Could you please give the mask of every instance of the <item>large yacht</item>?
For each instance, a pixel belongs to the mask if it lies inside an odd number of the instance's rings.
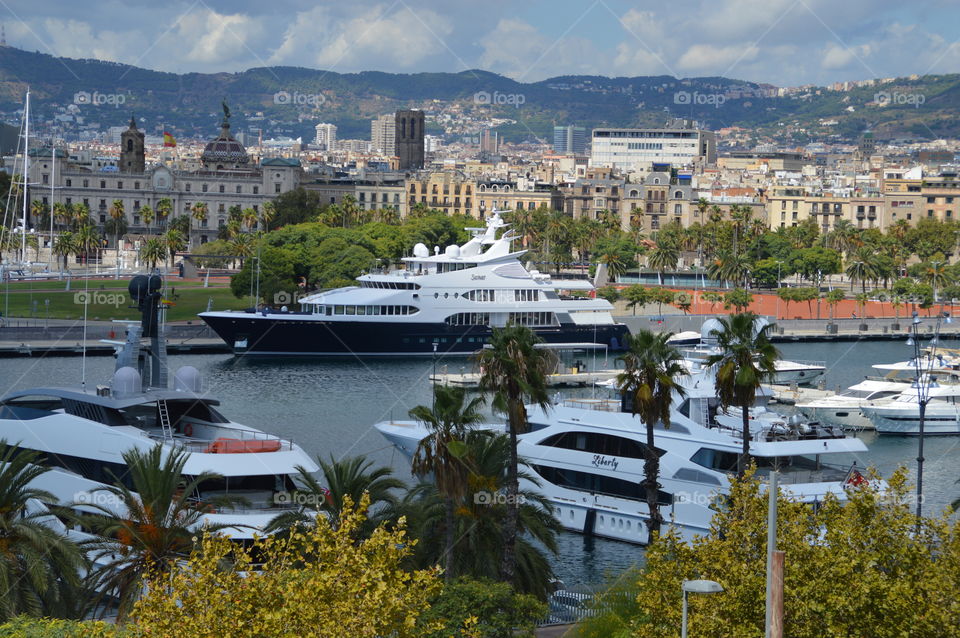
[[[844,393],[796,402],[796,407],[805,417],[836,425],[853,430],[870,430],[875,428],[873,422],[863,414],[862,408],[891,402],[910,386],[902,382],[867,379],[848,388]]]
[[[492,329],[509,323],[530,326],[546,343],[599,343],[616,350],[624,348],[629,329],[612,318],[612,305],[604,299],[570,296],[571,291],[592,292],[594,287],[585,280],[554,280],[549,274],[527,269],[519,259],[526,251],[511,251],[514,236],[496,210],[483,228],[471,229],[474,235],[467,243],[429,250],[422,242],[414,247],[412,257],[403,257],[404,268],[358,277],[356,285],[317,293],[299,299],[299,311],[204,312],[199,316],[237,352],[266,355],[429,355],[433,352],[471,354],[490,338]]]
[[[539,491],[552,502],[557,520],[569,530],[644,544],[648,542],[648,510],[642,488],[646,427],[630,412],[625,400],[614,397],[560,400],[546,411],[536,406],[528,406],[530,430],[519,436],[519,452],[529,472],[540,480],[540,488],[526,482],[522,487]],[[718,399],[710,370],[696,370],[684,380],[685,397],[675,396],[670,428],[655,426],[656,453],[660,456],[661,514],[686,540],[707,533],[716,507],[721,506],[743,445],[739,419],[717,419]],[[852,455],[868,451],[862,440],[845,436],[842,430],[789,418],[751,420],[750,452],[758,467],[759,477],[766,477],[774,466],[780,470],[780,487],[788,494],[804,502],[820,502],[829,492],[844,500],[847,483],[864,481]],[[375,427],[405,455],[411,455],[428,430],[416,421],[384,421]],[[504,432],[504,425],[485,425],[488,429]],[[757,398],[766,401],[765,393]]]
[[[230,420],[218,411],[219,401],[202,391],[198,370],[187,365],[174,372],[172,389],[168,384],[163,327],[157,319],[160,277],[138,277],[130,283],[131,298],[139,299],[144,321],[128,325],[126,342],[115,342],[119,349],[115,373],[108,385],[65,387],[40,387],[11,392],[0,398],[0,438],[38,452],[51,470],[36,479],[34,486],[51,492],[63,506],[89,512],[89,505],[104,505],[122,516],[121,505],[97,490],[129,477],[122,453],[133,448],[145,452],[160,443],[166,455],[185,450],[190,453],[183,472],[190,477],[213,471],[223,478],[200,485],[198,493],[185,495],[208,508],[201,522],[227,526],[224,532],[239,541],[248,540],[288,506],[298,465],[311,472],[319,469],[309,455],[291,441]],[[224,505],[224,496],[234,499],[231,505]]]

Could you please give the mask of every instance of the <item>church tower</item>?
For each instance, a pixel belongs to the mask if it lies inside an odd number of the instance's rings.
[[[131,173],[142,174],[145,170],[145,154],[144,133],[137,129],[135,118],[132,116],[130,122],[129,128],[121,134],[120,164],[119,168],[121,173]]]

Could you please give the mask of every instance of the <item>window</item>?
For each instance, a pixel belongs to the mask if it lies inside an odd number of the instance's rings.
[[[476,302],[495,302],[495,291],[492,289],[479,289],[469,291],[463,295],[464,298]]]
[[[490,313],[457,313],[446,317],[445,323],[452,326],[475,325],[489,325],[490,317]]]
[[[89,180],[87,179],[83,179],[82,184],[84,188],[90,187],[89,186]]]
[[[139,181],[135,181],[134,185],[134,189],[139,190],[140,188],[140,183]]]
[[[646,489],[641,487],[639,483],[602,475],[550,466],[540,465],[530,465],[531,469],[539,475],[546,481],[558,486],[570,489],[634,500],[645,501],[646,497]],[[672,494],[658,489],[658,503],[662,505],[670,505],[673,501]]]
[[[552,326],[557,325],[555,320],[554,313],[550,312],[512,312],[508,314],[508,323],[512,323],[517,325],[532,326]]]
[[[71,187],[72,185],[72,180],[68,178],[65,181],[66,188],[67,187]]]
[[[191,183],[186,183],[185,186],[185,191],[187,192],[191,192]]]
[[[105,180],[101,180],[100,183],[100,187],[101,189],[105,189],[106,187],[106,182]]]
[[[524,289],[518,289],[514,291],[515,301],[523,302],[538,301],[538,290]]]
[[[645,458],[647,445],[629,438],[598,433],[572,431],[553,435],[542,441],[538,445],[589,452],[594,454],[641,459]],[[656,448],[657,455],[662,457],[665,453],[664,449]]]
[[[118,181],[117,184],[117,189],[123,189],[123,183],[122,181]]]
[[[277,194],[281,193],[281,185],[280,183],[276,183],[275,186],[275,193]]]
[[[206,183],[202,184],[202,192],[208,192],[208,184],[204,184]]]
[[[255,185],[254,187],[253,185],[253,194],[259,194],[259,186]]]
[[[242,192],[242,187],[241,185],[237,185],[235,189],[235,191],[237,194],[241,194]]]

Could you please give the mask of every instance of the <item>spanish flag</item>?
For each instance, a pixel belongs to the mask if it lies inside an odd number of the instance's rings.
[[[176,147],[176,141],[174,137],[168,132],[164,131],[163,134],[163,147]]]

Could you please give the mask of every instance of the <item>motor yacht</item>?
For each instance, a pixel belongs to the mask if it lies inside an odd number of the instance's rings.
[[[413,256],[402,258],[404,268],[359,276],[355,285],[317,293],[298,298],[299,310],[290,309],[231,312],[210,311],[199,315],[235,352],[260,355],[401,356],[473,353],[489,340],[493,328],[513,324],[529,326],[540,338],[549,343],[600,343],[615,351],[625,347],[629,330],[613,320],[611,303],[588,296],[595,288],[586,280],[555,280],[549,274],[527,269],[520,259],[527,251],[512,251],[511,244],[515,237],[497,211],[493,211],[484,228],[470,229],[474,235],[466,244],[434,247],[433,254],[422,242],[413,247]]]
[[[910,387],[908,384],[895,381],[882,381],[867,379],[848,388],[844,393],[798,402],[794,405],[804,416],[810,419],[841,426],[846,429],[857,430],[871,430],[875,428],[873,422],[863,414],[862,408],[889,403]]]

